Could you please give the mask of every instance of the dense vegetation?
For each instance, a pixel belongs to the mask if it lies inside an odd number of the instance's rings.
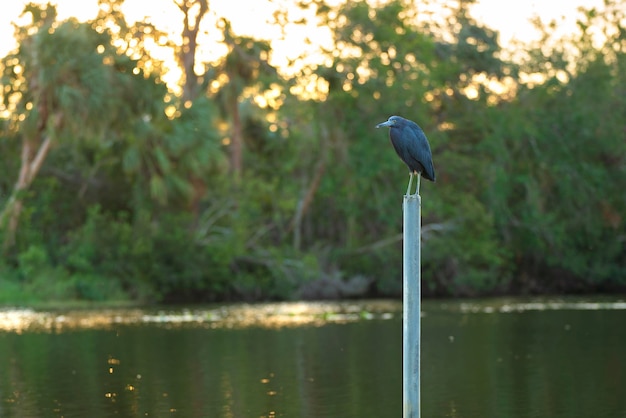
[[[210,6],[207,0],[177,1],[184,26],[180,42],[174,43],[147,21],[129,25],[121,12],[122,0],[100,0],[100,14],[89,22],[58,21],[54,7],[29,4],[24,13],[32,22],[15,29],[19,47],[1,60],[2,104],[0,111],[0,303],[48,299],[171,301],[245,300],[399,295],[401,285],[401,200],[408,175],[382,132],[372,127],[394,113],[420,122],[431,141],[438,183],[422,182],[424,295],[468,295],[611,291],[626,288],[626,1],[608,0],[603,10],[581,10],[578,35],[555,40],[551,24],[536,23],[544,38],[535,44],[521,45],[512,58],[499,48],[498,33],[471,18],[466,0],[442,8],[437,16],[427,16],[412,2],[391,0],[378,7],[353,1],[336,7],[319,0],[300,1],[300,16],[291,9],[276,10],[277,25],[305,24],[302,16],[331,32],[333,45],[320,51],[320,63],[297,59],[290,71],[271,66],[272,42],[237,35],[224,19],[213,30],[222,32],[227,54],[217,62],[198,62],[198,30]],[[162,80],[165,65],[150,54],[156,46],[173,50],[183,75],[178,89],[170,92]]]

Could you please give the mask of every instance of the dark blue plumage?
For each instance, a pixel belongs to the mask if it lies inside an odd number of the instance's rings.
[[[390,140],[396,152],[409,169],[410,175],[409,186],[407,190],[407,195],[409,194],[413,176],[413,174],[418,174],[418,181],[416,194],[419,194],[419,190],[420,176],[424,176],[427,180],[435,181],[435,174],[430,146],[426,137],[422,129],[415,123],[399,116],[392,116],[385,122],[381,123],[376,126],[378,128],[385,126],[390,127]]]

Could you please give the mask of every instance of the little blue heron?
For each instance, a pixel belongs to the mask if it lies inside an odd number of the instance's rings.
[[[423,175],[426,179],[435,182],[435,174],[430,146],[426,137],[422,129],[414,122],[399,116],[391,116],[388,120],[377,125],[376,128],[385,127],[390,127],[389,137],[396,152],[409,169],[410,177],[406,195],[409,195],[414,173],[418,175],[416,194],[419,194],[420,182],[420,176]]]

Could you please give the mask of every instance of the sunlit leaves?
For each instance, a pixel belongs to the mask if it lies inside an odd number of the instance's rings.
[[[98,0],[99,10],[97,17],[90,24],[96,32],[110,36],[112,45],[116,48],[118,53],[132,58],[136,63],[136,68],[144,72],[145,76],[152,75],[160,76],[163,70],[163,64],[161,60],[155,58],[156,54],[150,53],[163,48],[172,46],[165,33],[157,28],[148,20],[140,21],[131,25],[127,22],[122,10],[123,0]]]
[[[35,129],[45,125],[50,115],[63,115],[61,132],[56,132],[57,127],[51,125],[47,128],[55,139],[71,144],[73,156],[82,161],[81,153],[97,155],[96,160],[90,159],[96,171],[112,165],[100,162],[119,159],[129,182],[144,186],[136,188],[163,204],[171,204],[173,198],[187,200],[191,193],[191,176],[204,177],[208,172],[219,170],[221,152],[212,132],[210,106],[173,103],[164,85],[158,82],[158,74],[146,74],[140,62],[149,63],[145,50],[141,50],[139,61],[132,58],[136,54],[128,48],[140,47],[133,37],[138,33],[127,26],[119,8],[122,2],[108,1],[101,4],[101,10],[114,10],[113,14],[100,16],[92,23],[38,21],[45,16],[55,16],[54,10],[46,11],[33,6],[26,10],[34,14],[33,27],[42,29],[34,32],[23,29],[20,49],[5,59],[3,100],[16,129],[27,138],[33,135]],[[119,28],[115,31],[93,29],[101,26]],[[171,106],[176,111],[166,118],[165,110]],[[118,42],[121,38],[128,42],[121,50]]]
[[[624,245],[614,238],[625,226],[623,220],[617,220],[614,213],[626,211],[625,195],[621,192],[626,186],[626,150],[623,117],[626,111],[620,65],[624,60],[623,52],[612,57],[599,53],[615,43],[620,30],[606,29],[605,33],[613,33],[599,45],[594,45],[587,30],[569,38],[547,42],[547,27],[544,41],[530,48],[523,68],[538,75],[532,83],[528,82],[519,89],[517,99],[503,106],[500,114],[504,118],[493,124],[493,134],[486,143],[492,150],[493,163],[490,181],[494,188],[487,194],[502,238],[528,263],[520,268],[537,275],[550,271],[557,271],[599,286],[609,281],[622,281],[626,278],[619,267]],[[613,21],[611,13],[589,12],[582,15],[582,20],[604,28],[619,28],[623,20]],[[551,45],[559,64],[547,65],[545,58],[547,44]],[[567,72],[568,78],[559,77],[558,67]],[[609,9],[621,2],[608,2]],[[549,278],[545,286],[551,286]]]
[[[217,248],[224,277],[240,274],[239,285],[251,277],[268,281],[268,270],[281,271],[280,254],[314,257],[328,272],[377,276],[377,289],[389,289],[399,282],[401,250],[395,245],[371,245],[392,240],[400,233],[400,196],[406,184],[406,170],[390,148],[386,133],[373,127],[392,114],[401,114],[421,124],[432,144],[438,183],[423,182],[424,277],[437,291],[470,294],[476,290],[506,290],[506,274],[560,272],[598,282],[623,277],[624,195],[626,78],[624,1],[607,1],[605,8],[580,12],[581,33],[564,40],[553,37],[557,27],[547,23],[538,43],[518,48],[515,62],[507,61],[498,44],[498,33],[471,18],[466,1],[302,1],[295,14],[282,9],[274,17],[282,24],[311,28],[311,39],[287,72],[271,66],[274,43],[235,33],[227,21],[218,19],[226,54],[215,62],[191,64],[194,47],[192,35],[208,2],[175,0],[180,9],[189,11],[187,30],[176,45],[149,22],[126,23],[119,0],[101,0],[99,16],[92,22],[57,21],[52,7],[28,6],[32,21],[17,31],[20,48],[3,59],[1,116],[7,141],[2,141],[2,178],[17,176],[20,154],[13,140],[34,137],[43,124],[56,143],[43,173],[59,185],[58,190],[39,182],[28,196],[35,231],[53,223],[59,243],[86,218],[85,207],[102,204],[102,225],[115,213],[129,217],[119,223],[142,238],[163,230],[169,213],[204,222],[203,209],[221,208],[198,239]],[[192,76],[198,74],[197,85],[163,86],[161,64],[149,53],[164,46]],[[236,144],[241,145],[241,182],[235,182],[225,155]],[[185,223],[176,239],[193,240]],[[53,125],[54,110],[64,113],[63,125]],[[318,52],[312,44],[323,38]]]

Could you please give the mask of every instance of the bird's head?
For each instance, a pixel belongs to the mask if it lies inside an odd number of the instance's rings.
[[[394,126],[400,122],[401,118],[397,116],[391,116],[387,121],[380,123],[377,126],[376,124],[376,128],[385,127],[390,127]]]

